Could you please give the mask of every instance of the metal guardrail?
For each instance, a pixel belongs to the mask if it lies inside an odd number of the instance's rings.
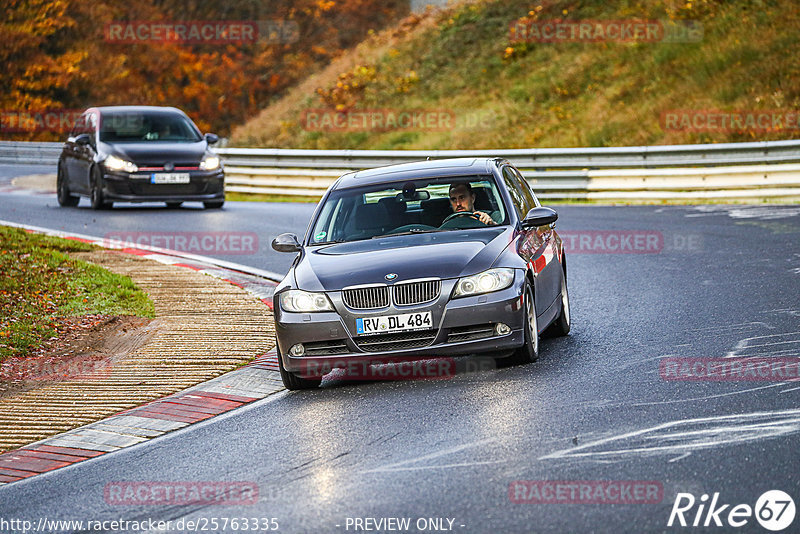
[[[505,157],[521,169],[558,170],[571,169],[687,166],[685,167],[748,164],[800,163],[800,140],[722,144],[580,148],[503,149],[495,150],[420,150],[398,151],[362,150],[324,150],[225,148],[216,151],[224,157],[227,166],[257,168],[261,167],[282,168],[344,169],[353,170],[420,160],[461,157]]]
[[[56,165],[64,143],[52,142],[20,142],[0,141],[0,163]]]
[[[419,151],[316,150],[227,148],[218,150],[225,162],[229,190],[239,192],[318,196],[341,174],[353,170],[421,160],[457,157],[505,157],[518,166],[542,199],[672,199],[800,197],[800,172],[787,165],[800,163],[800,140],[723,144],[589,148]]]
[[[673,199],[800,197],[800,140],[720,144],[591,148],[553,148],[531,149],[411,151],[331,150],[220,148],[215,151],[222,156],[226,170],[226,190],[234,192],[319,196],[344,172],[418,160],[460,157],[505,157],[518,166],[542,199]],[[55,165],[62,143],[0,142],[0,163],[38,163]]]

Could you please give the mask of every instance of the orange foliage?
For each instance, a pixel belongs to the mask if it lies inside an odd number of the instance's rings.
[[[158,0],[128,0],[124,3],[113,0],[5,0],[0,16],[0,87],[0,112],[37,112],[62,109],[83,109],[90,106],[122,104],[173,105],[185,110],[203,130],[227,135],[231,128],[254,114],[295,83],[365,37],[369,31],[381,28],[407,14],[408,3],[398,0],[277,0],[263,5],[246,0],[227,0],[223,10],[209,2],[169,3]],[[272,37],[246,42],[208,43],[183,43],[149,39],[134,44],[111,41],[106,32],[109,23],[130,22],[177,23],[189,21],[227,22],[232,21],[259,22],[259,35]],[[36,131],[11,133],[0,126],[0,138],[54,140],[64,139],[64,131]],[[295,28],[283,35],[274,28]]]

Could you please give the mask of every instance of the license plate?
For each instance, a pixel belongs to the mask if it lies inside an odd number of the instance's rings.
[[[356,319],[356,329],[358,334],[365,335],[398,332],[433,328],[432,316],[432,312],[422,312],[402,314],[390,316],[384,316]]]
[[[190,183],[190,177],[189,173],[151,173],[151,183],[156,184],[179,184]]]

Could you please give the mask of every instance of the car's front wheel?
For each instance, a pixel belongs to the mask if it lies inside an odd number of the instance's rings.
[[[547,333],[555,337],[564,336],[570,332],[571,326],[571,318],[569,298],[566,279],[566,273],[563,274],[561,285],[561,312],[557,319],[553,322],[547,330]]]
[[[289,372],[284,368],[278,346],[276,345],[276,350],[280,374],[285,387],[290,390],[300,390],[317,388],[321,384],[322,377],[316,378],[305,378],[295,373]]]
[[[536,314],[533,288],[531,283],[527,280],[523,292],[523,312],[524,316],[523,320],[524,340],[523,345],[517,349],[514,353],[503,362],[512,365],[529,363],[537,360],[539,355],[539,345],[538,322]]]
[[[93,210],[110,209],[114,203],[106,201],[102,189],[102,179],[100,171],[95,167],[92,172],[91,199],[91,206]]]
[[[74,207],[78,205],[80,198],[76,196],[71,195],[67,181],[67,177],[64,172],[63,165],[59,163],[57,170],[57,199],[60,206],[65,207]]]
[[[222,207],[224,203],[224,199],[219,201],[209,201],[203,202],[205,209],[218,209]]]

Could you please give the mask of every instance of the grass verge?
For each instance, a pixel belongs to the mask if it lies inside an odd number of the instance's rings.
[[[323,196],[306,196],[284,195],[265,194],[255,193],[248,193],[226,192],[226,201],[247,201],[270,202],[306,203],[317,203]]]
[[[474,0],[453,3],[443,10],[411,15],[397,26],[375,34],[318,73],[310,77],[232,133],[231,146],[336,149],[473,149],[545,147],[619,146],[733,142],[786,139],[797,137],[796,111],[800,105],[797,58],[800,53],[800,4],[792,0],[739,1],[723,0],[627,0],[623,2],[556,0],[535,3],[516,0]],[[644,21],[662,21],[667,28],[699,28],[692,38],[645,41],[541,41],[512,38],[511,28],[539,27],[564,21]],[[320,121],[307,122],[308,112],[320,110],[406,112],[423,109],[450,117],[450,121],[404,126],[373,127],[354,121],[353,125],[324,127]],[[774,119],[764,126],[708,124],[708,128],[672,124],[666,116],[689,116],[696,112],[700,118],[743,111],[753,117],[763,112]]]
[[[55,338],[65,329],[65,318],[92,314],[103,315],[132,315],[151,318],[155,315],[153,304],[146,293],[137,288],[130,278],[112,273],[105,269],[70,257],[68,253],[94,250],[94,246],[77,241],[29,233],[20,229],[0,226],[0,361],[7,358],[25,356],[48,340]]]

